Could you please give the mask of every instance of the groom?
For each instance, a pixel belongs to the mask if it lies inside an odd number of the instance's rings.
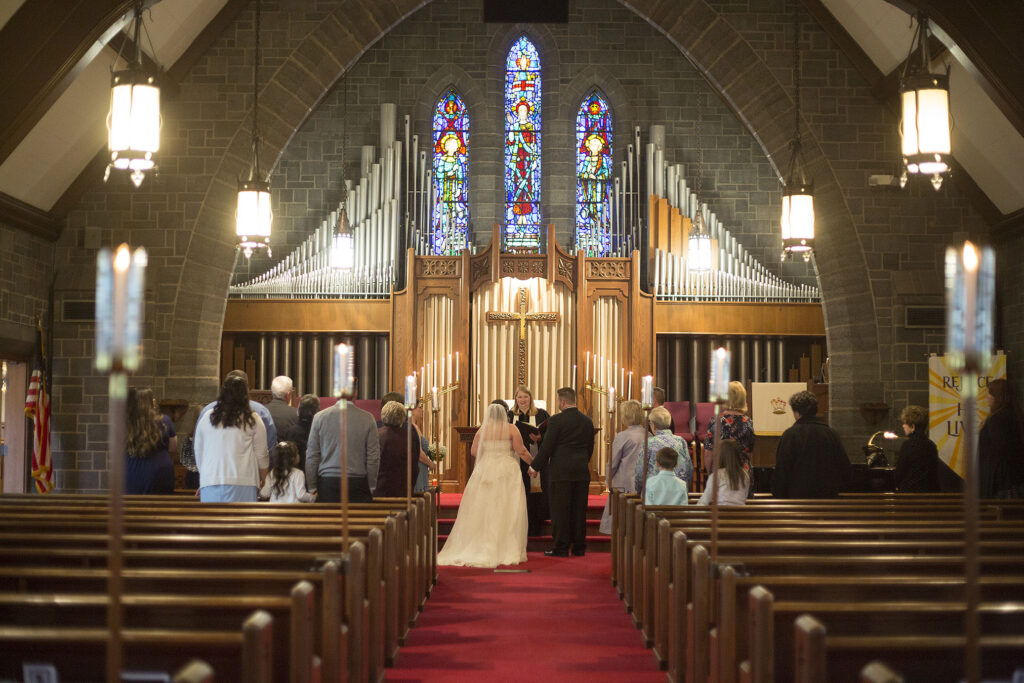
[[[553,550],[545,551],[546,556],[568,556],[571,549],[573,555],[585,555],[586,515],[590,477],[589,462],[594,446],[594,430],[592,420],[576,408],[576,391],[568,386],[558,390],[557,395],[560,412],[549,419],[540,450],[531,467],[531,476],[546,469],[554,542]]]

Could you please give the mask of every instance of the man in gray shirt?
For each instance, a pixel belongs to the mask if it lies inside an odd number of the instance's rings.
[[[308,490],[317,492],[317,503],[340,503],[341,462],[340,443],[340,427],[341,409],[336,404],[314,415],[308,441],[305,471]],[[376,422],[372,415],[349,402],[346,409],[347,451],[347,481],[350,503],[372,502],[372,491],[376,486],[379,463],[379,446]]]

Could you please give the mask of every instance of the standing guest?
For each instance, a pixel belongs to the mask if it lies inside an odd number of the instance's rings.
[[[910,438],[902,444],[898,454],[894,471],[894,480],[897,491],[920,493],[938,492],[940,489],[938,475],[939,456],[936,444],[929,439],[928,430],[928,410],[920,406],[907,405],[901,413],[901,421],[904,433]]]
[[[271,384],[271,391],[272,399],[266,406],[272,418],[277,434],[281,435],[294,427],[298,420],[297,409],[291,405],[293,394],[293,382],[291,378],[282,375],[275,378]]]
[[[652,404],[652,408],[663,407],[666,400],[667,395],[664,389],[660,387],[654,387],[653,391]],[[674,434],[676,430],[676,427],[674,423],[674,418],[670,415],[668,429]]]
[[[378,431],[379,455],[380,462],[374,495],[380,497],[402,497],[406,495],[408,479],[416,477],[419,451],[419,434],[413,433],[413,450],[411,458],[409,452],[409,429],[412,428],[405,420],[406,415],[404,405],[396,401],[390,401],[382,407],[381,414],[383,425]]]
[[[559,413],[549,419],[545,437],[536,459],[532,461],[531,475],[548,470],[549,500],[554,540],[554,547],[544,553],[548,556],[567,556],[571,549],[572,555],[583,556],[586,549],[586,515],[590,477],[589,461],[594,448],[594,430],[592,420],[576,408],[576,391],[571,386],[558,389]]]
[[[981,497],[1012,498],[1024,498],[1024,419],[1017,404],[1013,387],[1004,379],[996,379],[988,383],[988,398],[990,413],[979,433],[979,488]]]
[[[195,456],[200,475],[200,499],[204,502],[256,502],[259,486],[266,474],[269,464],[268,450],[266,446],[266,428],[251,409],[245,380],[229,374],[212,409],[201,416],[196,428],[195,445]]]
[[[125,473],[125,494],[170,494],[174,492],[175,478],[172,454],[177,452],[177,441],[173,423],[169,417],[158,412],[155,399],[150,388],[131,388],[128,393],[126,405],[126,437],[127,467]]]
[[[292,442],[296,446],[299,456],[299,463],[295,466],[304,472],[309,434],[311,429],[313,418],[320,408],[319,398],[313,394],[307,394],[300,397],[297,413],[297,420],[292,427],[279,433],[281,440]]]
[[[315,501],[316,495],[306,491],[304,472],[296,467],[299,459],[298,448],[291,442],[285,441],[277,444],[271,455],[272,468],[260,492],[260,497],[274,503],[310,503]]]
[[[411,412],[411,420],[415,431],[414,440],[418,434],[419,450],[417,477],[413,489],[414,493],[420,493],[426,490],[429,484],[429,474],[431,469],[437,469],[438,465],[428,455],[430,444],[428,439],[423,432],[423,402],[421,398]]]
[[[404,394],[397,392],[386,392],[381,398],[380,404],[381,408],[388,403],[394,401],[404,405]],[[382,428],[383,424],[382,419],[377,419],[377,429]]]
[[[547,411],[534,405],[533,394],[527,387],[521,386],[516,391],[513,408],[510,413],[510,420],[519,430],[524,442],[534,459],[537,455],[542,436],[529,427],[538,427],[547,421],[550,416]],[[520,458],[519,463],[526,495],[528,518],[528,536],[540,535],[541,526],[550,514],[550,507],[547,500],[546,475],[540,477],[542,491],[531,491],[531,478],[529,474],[529,465]]]
[[[646,506],[684,505],[688,504],[688,493],[687,484],[676,476],[674,470],[677,466],[678,456],[677,452],[671,447],[663,447],[656,453],[657,474],[649,479],[645,490],[644,501]]]
[[[730,381],[728,388],[728,396],[725,408],[720,412],[718,428],[721,439],[733,439],[741,449],[744,466],[749,469],[755,438],[755,434],[752,420],[748,413],[747,396],[744,385],[737,381]],[[714,425],[710,425],[703,446],[703,463],[705,470],[710,471],[715,438]]]
[[[682,438],[672,433],[670,428],[671,416],[664,407],[657,407],[650,411],[649,419],[651,425],[652,435],[648,441],[648,452],[646,457],[638,459],[634,468],[634,490],[638,492],[643,490],[643,479],[657,475],[656,454],[663,448],[670,448],[677,453],[677,461],[674,471],[676,476],[686,483],[687,491],[692,487],[693,465],[684,442]]]
[[[341,486],[340,403],[319,412],[314,416],[309,437],[305,467],[307,486],[311,492],[316,492],[319,503],[336,503],[341,501]],[[349,500],[354,503],[373,502],[372,492],[376,485],[379,465],[379,447],[374,417],[370,413],[349,402],[345,412],[346,425],[347,461],[346,483],[349,493]]]
[[[742,449],[738,442],[732,439],[722,439],[719,454],[720,461],[719,467],[710,477],[698,505],[712,505],[713,487],[718,487],[718,505],[745,505],[750,484],[750,476],[749,471],[744,465],[744,458]]]
[[[230,377],[241,379],[246,387],[246,396],[250,410],[256,414],[263,424],[267,443],[267,454],[271,451],[278,441],[277,429],[274,425],[273,419],[267,407],[261,403],[248,398],[248,390],[249,384],[248,375],[242,370],[236,369],[231,371],[225,376],[225,380]],[[216,401],[208,404],[201,410],[197,425],[201,419],[214,408]]]
[[[624,428],[613,439],[609,478],[606,485],[610,492],[623,491],[627,493],[636,493],[634,475],[637,461],[643,451],[644,440],[643,411],[641,404],[634,399],[622,403],[619,409],[620,420]],[[610,495],[601,518],[600,533],[611,534]]]
[[[849,482],[852,468],[838,434],[827,424],[817,417],[818,402],[814,394],[808,391],[800,391],[790,397],[789,402],[796,420],[794,424],[783,432],[777,447],[776,462],[772,482],[772,493],[777,498],[836,498]]]

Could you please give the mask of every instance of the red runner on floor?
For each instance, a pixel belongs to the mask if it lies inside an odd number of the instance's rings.
[[[665,681],[665,674],[658,670],[652,652],[643,648],[640,636],[609,581],[610,554],[593,552],[583,557],[549,558],[530,552],[527,563],[510,569],[528,568],[529,573],[504,573],[481,569],[440,567],[439,581],[406,646],[400,650],[397,666],[386,673],[389,681],[405,681]]]

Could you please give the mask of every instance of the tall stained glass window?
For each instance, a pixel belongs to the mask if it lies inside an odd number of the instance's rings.
[[[536,248],[540,246],[541,113],[541,76],[539,55],[535,46],[525,37],[520,37],[510,49],[506,63],[505,92],[505,179],[506,201],[505,246],[512,248]]]
[[[607,102],[599,93],[593,92],[582,101],[577,115],[576,136],[576,152],[577,156],[576,247],[590,256],[607,256],[611,249],[609,194],[612,166],[612,119]]]
[[[436,105],[433,118],[433,167],[434,201],[432,219],[432,254],[458,255],[466,247],[469,222],[467,175],[469,116],[464,102],[454,89],[449,88]]]

